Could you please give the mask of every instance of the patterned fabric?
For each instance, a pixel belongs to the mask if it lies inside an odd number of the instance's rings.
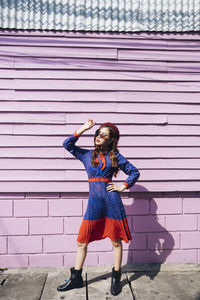
[[[78,242],[87,243],[108,237],[112,240],[120,238],[127,243],[131,240],[131,236],[127,221],[125,210],[119,193],[115,191],[110,193],[106,188],[108,186],[108,182],[102,182],[99,180],[97,181],[89,182],[89,195],[88,204],[80,230],[79,229]],[[63,144],[64,148],[77,158],[82,161],[88,175],[88,178],[109,178],[111,180],[114,172],[108,152],[105,156],[105,160],[103,163],[100,157],[98,157],[98,164],[95,168],[91,164],[92,154],[92,150],[83,149],[75,145],[75,144],[79,137],[75,134],[65,140]],[[118,166],[128,177],[125,182],[129,187],[133,186],[140,176],[138,169],[134,166],[122,155],[118,152],[116,155],[118,159]]]
[[[106,0],[83,0],[34,0],[36,1],[29,0],[25,1],[19,0],[0,0],[0,27],[2,28],[56,30],[95,31],[123,31],[127,32],[142,31],[171,31],[200,31],[200,0],[182,0],[178,1],[172,0],[119,0],[121,1],[113,0],[112,1]]]

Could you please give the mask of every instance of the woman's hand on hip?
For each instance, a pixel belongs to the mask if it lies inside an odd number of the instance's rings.
[[[126,190],[126,186],[125,185],[119,186],[121,187],[116,186],[113,182],[109,182],[111,183],[108,183],[108,185],[106,189],[110,192],[117,191],[118,192],[122,192],[125,188]]]

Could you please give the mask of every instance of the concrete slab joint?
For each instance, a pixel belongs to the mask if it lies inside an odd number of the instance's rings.
[[[60,293],[56,289],[63,281],[69,277],[69,269],[61,268],[31,268],[9,269],[0,269],[0,298],[4,300],[59,300],[57,299],[78,300],[104,299],[106,300],[115,299],[140,300],[147,299],[153,300],[157,299],[162,300],[166,299],[179,300],[187,299],[190,300],[200,300],[200,290],[199,286],[200,276],[200,264],[181,264],[177,265],[169,264],[139,264],[137,265],[124,265],[122,268],[122,292],[117,296],[110,295],[111,270],[111,266],[85,267],[83,272],[84,284],[87,273],[87,289],[85,283],[83,288]],[[86,293],[88,288],[88,294]]]

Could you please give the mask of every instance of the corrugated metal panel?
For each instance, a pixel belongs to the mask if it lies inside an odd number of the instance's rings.
[[[62,0],[40,0],[36,1],[12,0],[1,0],[0,5],[0,28],[21,29],[63,30],[78,31],[123,31],[127,32],[140,31],[161,31],[165,32],[182,31],[200,31],[200,1],[198,0],[108,0],[70,0],[66,1]]]

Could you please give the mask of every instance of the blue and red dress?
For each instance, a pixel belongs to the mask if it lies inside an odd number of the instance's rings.
[[[98,165],[94,168],[91,164],[92,154],[92,150],[84,149],[75,145],[79,137],[80,136],[75,133],[66,139],[63,143],[64,148],[82,162],[88,174],[89,188],[89,196],[87,208],[79,231],[77,241],[83,243],[89,243],[95,240],[100,240],[108,237],[113,241],[121,239],[127,243],[132,239],[127,220],[125,211],[119,192],[115,191],[111,192],[107,191],[108,182],[112,182],[112,177],[114,173],[114,169],[112,166],[111,160],[108,153],[104,156],[98,156],[97,161]],[[118,151],[116,155],[118,159],[118,166],[128,177],[124,183],[127,188],[133,186],[140,176],[138,169],[134,166],[123,156]]]

